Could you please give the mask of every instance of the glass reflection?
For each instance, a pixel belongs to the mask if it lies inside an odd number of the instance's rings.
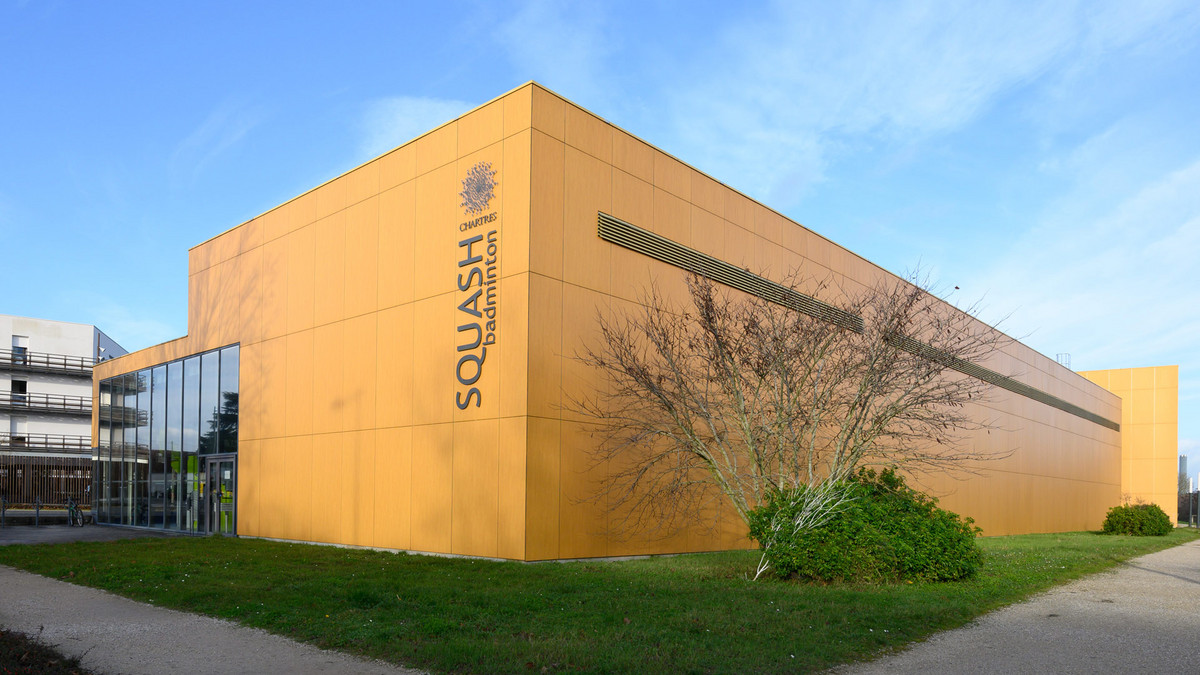
[[[218,429],[219,433],[219,453],[232,453],[237,451],[238,423],[239,369],[239,347],[235,345],[221,350],[220,361],[220,408]]]
[[[124,394],[123,411],[126,417],[123,427],[122,464],[122,482],[120,490],[121,508],[121,523],[127,525],[136,524],[134,519],[136,470],[138,412],[137,405],[137,373],[131,373],[124,376]]]
[[[150,436],[150,406],[151,398],[149,369],[136,373],[137,399],[137,426],[134,462],[134,524],[141,526],[149,526],[149,458]]]
[[[93,518],[96,522],[107,523],[108,500],[103,490],[108,483],[108,463],[111,450],[111,415],[112,399],[111,392],[112,388],[110,380],[104,380],[98,388],[100,407],[98,414],[98,452],[94,455],[93,464],[93,484],[92,488],[93,502],[92,506]]]
[[[102,488],[102,494],[105,501],[108,505],[105,522],[120,523],[120,512],[119,489],[122,480],[121,467],[121,461],[123,441],[124,408],[123,377],[117,377],[110,380],[110,384],[112,405],[110,415],[110,450],[108,460],[108,469],[106,475],[107,483]]]
[[[167,365],[166,418],[166,449],[167,453],[166,468],[166,529],[178,529],[183,519],[183,506],[180,498],[182,481],[182,421],[183,399],[183,363],[178,360]]]
[[[200,391],[200,414],[203,428],[200,436],[199,449],[200,454],[212,454],[217,452],[219,447],[219,414],[220,402],[219,397],[220,387],[219,383],[220,371],[219,363],[220,357],[220,352],[210,352],[202,355]]]
[[[103,380],[100,385],[99,436],[95,458],[96,521],[204,533],[212,526],[225,533],[232,533],[234,521],[233,486],[223,472],[221,476],[219,515],[211,517],[204,455],[237,453],[240,349],[236,345]],[[231,458],[220,459],[222,469],[237,465]],[[218,467],[214,457],[211,469]]]
[[[183,406],[183,415],[182,419],[183,429],[183,453],[197,452],[199,445],[200,383],[200,356],[184,359]]]
[[[201,497],[203,493],[202,484],[203,479],[199,469],[199,455],[192,453],[184,453],[184,490],[183,494],[184,510],[184,517],[181,528],[186,531],[197,532],[202,532],[203,512]]]
[[[164,507],[165,503],[166,480],[165,457],[166,413],[165,406],[167,389],[166,384],[166,367],[161,365],[152,369],[151,382],[150,439],[150,481],[149,485],[150,511],[150,525],[159,528],[164,527],[165,523]]]

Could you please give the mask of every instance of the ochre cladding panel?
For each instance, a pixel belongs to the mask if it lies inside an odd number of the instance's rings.
[[[739,519],[721,510],[705,514],[706,525],[665,538],[659,533],[616,534],[622,516],[591,498],[607,467],[590,461],[593,438],[570,404],[604,384],[574,357],[594,341],[597,313],[634,310],[650,285],[668,301],[684,301],[687,287],[681,271],[598,238],[596,213],[604,212],[778,282],[794,269],[851,290],[891,275],[535,84],[526,85],[190,251],[189,336],[97,366],[98,379],[237,341],[242,347],[239,533],[243,535],[528,560],[713,550],[750,546]],[[998,428],[971,440],[978,447],[1013,454],[978,468],[981,475],[921,477],[949,508],[974,516],[987,534],[1094,529],[1121,491],[1120,434],[1004,392],[978,414],[996,419]],[[1120,400],[1016,343],[986,365],[1114,420],[1121,415]],[[463,183],[490,165],[496,183],[493,197],[480,212],[466,212]],[[470,310],[487,308],[487,290],[494,287],[497,325],[476,331]],[[497,280],[474,301],[474,267],[488,282],[493,265]],[[471,359],[483,357],[478,379]]]
[[[1176,514],[1175,506],[1178,492],[1178,365],[1087,371],[1078,374],[1122,398],[1122,416],[1121,491],[1123,499],[1159,504],[1173,518]]]
[[[191,250],[189,257],[189,336],[106,363],[95,369],[101,378],[231,343],[242,346],[239,535],[520,559],[525,559],[528,344],[529,244],[532,85],[526,85]],[[493,171],[481,212],[467,214],[461,194],[465,180],[478,166]],[[461,370],[457,361],[469,353],[477,357]],[[456,373],[473,382],[475,392],[457,382]],[[468,251],[459,242],[480,235]],[[470,369],[481,361],[477,379]]]
[[[750,545],[739,522],[727,513],[713,513],[716,528],[698,528],[672,538],[605,536],[620,518],[589,498],[605,468],[592,465],[589,450],[595,442],[572,413],[570,401],[603,384],[574,358],[583,345],[595,341],[595,315],[634,308],[650,286],[669,300],[684,301],[686,290],[681,271],[597,239],[596,212],[609,213],[669,239],[779,282],[796,270],[850,292],[894,276],[616,128],[600,129],[590,125],[595,118],[568,102],[538,89],[533,98],[531,245],[529,299],[529,443],[527,457],[527,555],[531,559],[710,550]],[[1097,529],[1107,508],[1119,500],[1121,433],[1002,389],[975,414],[995,420],[994,428],[970,438],[971,446],[1008,456],[965,468],[960,474],[915,477],[950,509],[972,515],[987,534]],[[1022,344],[1014,343],[983,365],[1109,419],[1120,419],[1120,401]]]

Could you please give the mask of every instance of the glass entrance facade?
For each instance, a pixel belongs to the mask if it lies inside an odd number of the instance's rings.
[[[210,456],[220,455],[235,468],[238,437],[239,345],[233,345],[102,380],[99,386],[98,440],[94,464],[94,515],[96,522],[202,533],[213,531],[232,533],[233,516],[213,519],[213,493],[219,500],[234,492],[231,484],[214,493],[205,473]]]

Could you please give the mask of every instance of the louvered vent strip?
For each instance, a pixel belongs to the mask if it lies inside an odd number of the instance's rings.
[[[733,265],[690,248],[604,213],[598,214],[598,232],[601,239],[731,287],[859,333],[865,329],[862,318]],[[894,345],[916,355],[941,363],[957,371],[1119,432],[1119,424],[1059,398],[1013,379],[972,363],[959,359],[909,337],[895,336],[890,339]]]
[[[889,336],[889,342],[902,349],[918,356],[941,363],[959,372],[1018,394],[1116,431],[1120,431],[1120,424],[1110,420],[1069,402],[1014,379],[978,365],[955,357],[907,336]]]
[[[604,213],[598,214],[599,236],[604,240],[691,272],[697,273],[723,284],[860,333],[864,330],[862,318],[807,296],[738,267],[682,245]]]

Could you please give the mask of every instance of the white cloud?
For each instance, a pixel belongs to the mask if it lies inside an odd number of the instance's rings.
[[[168,162],[169,171],[174,182],[194,180],[212,161],[238,144],[255,127],[265,118],[264,112],[256,108],[227,101],[215,109],[185,138],[177,145]]]
[[[1178,2],[1124,21],[1121,17],[1121,5],[1050,3],[1023,6],[917,2],[840,4],[835,7],[802,3],[779,3],[768,13],[731,25],[719,38],[712,54],[698,65],[696,73],[668,94],[673,103],[670,118],[689,157],[714,175],[738,177],[740,187],[782,208],[795,204],[806,189],[824,180],[831,162],[860,149],[886,144],[900,147],[961,128],[988,111],[1007,94],[1067,68],[1085,69],[1117,48],[1130,48],[1154,40],[1190,6]],[[717,137],[730,142],[711,143]]]
[[[1084,46],[1092,54],[1099,54],[1110,48],[1133,47],[1140,51],[1174,49],[1179,41],[1190,42],[1194,37],[1195,28],[1200,27],[1200,12],[1194,2],[1175,0],[1143,0],[1136,3],[1114,2],[1089,7],[1093,12],[1088,21],[1090,38]],[[1155,37],[1151,40],[1143,40],[1142,37],[1149,34]]]
[[[588,102],[589,107],[602,107],[609,96],[609,89],[602,84],[608,80],[605,64],[616,48],[617,35],[608,30],[608,19],[601,3],[566,3],[547,0],[533,0],[527,2],[508,20],[497,26],[496,39],[523,80],[534,80],[573,99]]]
[[[362,138],[360,149],[364,159],[375,157],[465,113],[474,106],[463,101],[424,97],[396,96],[373,101],[368,105],[362,121]]]
[[[606,34],[607,19],[603,6],[591,3],[563,3],[546,0],[531,0],[522,4],[490,32],[502,58],[506,58],[517,77],[512,87],[532,79],[575,100],[584,101],[591,107],[602,107],[609,90],[600,83],[607,80],[605,60],[614,47]],[[361,151],[365,158],[377,156],[473,108],[475,104],[447,99],[407,96],[397,96],[372,102],[364,115]]]
[[[703,152],[702,158],[716,175],[745,176],[748,189],[776,204],[801,188],[822,181],[830,155],[839,153],[839,146],[904,141],[958,127],[975,117],[1000,92],[1035,76],[1060,53],[1072,36],[1054,30],[1064,22],[1054,6],[1016,15],[998,10],[979,10],[978,6],[935,9],[919,2],[900,5],[853,6],[830,13],[799,4],[780,4],[768,15],[734,26],[721,38],[716,75],[679,92],[675,118],[686,118],[685,110],[704,110],[706,115],[686,127],[689,144],[703,148],[712,137],[738,139],[737,150]],[[774,176],[791,176],[792,185],[780,185]],[[731,142],[712,146],[728,148]]]
[[[1187,131],[1155,124],[1154,120],[1126,118],[1079,144],[1064,157],[1044,164],[1042,172],[1069,183],[1069,187],[1043,209],[1029,230],[1015,233],[1004,251],[995,251],[964,285],[988,291],[992,299],[983,319],[1010,314],[1004,328],[1044,354],[1071,352],[1073,368],[1080,370],[1167,365],[1180,365],[1179,416],[1180,454],[1192,456],[1193,465],[1200,465],[1200,441],[1197,436],[1200,407],[1200,304],[1200,157],[1194,154],[1180,165],[1168,166],[1170,153],[1147,148],[1155,142]]]
[[[991,289],[1005,304],[995,311],[1015,311],[1012,322],[1032,333],[1028,341],[1045,353],[1072,352],[1074,365],[1083,369],[1173,362],[1190,354],[1182,348],[1193,344],[1200,330],[1200,270],[1194,263],[1200,244],[1200,160],[1129,192],[1109,213],[1097,218],[1072,216],[1092,211],[1088,205],[1059,204],[1038,226],[1016,239],[1007,252],[994,258],[972,283],[973,287]],[[1087,194],[1077,194],[1072,200],[1088,200]]]

